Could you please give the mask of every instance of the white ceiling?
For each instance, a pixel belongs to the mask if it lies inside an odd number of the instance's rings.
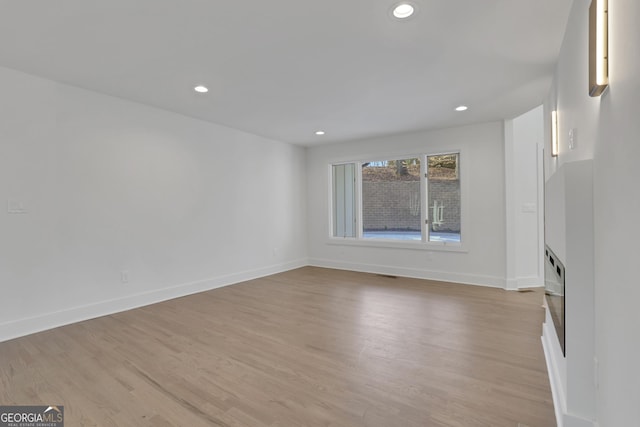
[[[572,0],[411,0],[417,7],[417,14],[403,22],[389,17],[394,0],[235,0],[231,1],[201,0],[0,0],[0,66],[6,67],[150,105],[290,143],[309,145],[495,120],[514,117],[541,103],[548,91]],[[193,86],[204,83],[211,91],[205,95],[194,93]],[[458,114],[453,108],[462,103],[470,106],[468,111]],[[313,134],[319,128],[327,132],[322,138]]]

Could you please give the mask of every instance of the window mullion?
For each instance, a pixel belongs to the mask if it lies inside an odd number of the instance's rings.
[[[421,226],[422,242],[429,242],[429,234],[428,221],[429,217],[428,212],[428,197],[427,193],[428,189],[427,172],[427,156],[423,155],[421,159],[420,182],[421,208]]]
[[[363,239],[363,215],[362,182],[362,162],[357,162],[356,165],[355,183],[356,193],[356,206],[357,210],[356,221],[355,228],[356,226],[356,235],[358,239]]]

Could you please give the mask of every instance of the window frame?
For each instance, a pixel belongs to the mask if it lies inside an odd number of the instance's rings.
[[[329,213],[328,244],[337,245],[425,250],[459,252],[468,252],[469,224],[467,210],[467,187],[469,171],[463,162],[465,157],[463,149],[439,149],[412,153],[395,153],[383,155],[378,154],[363,156],[357,160],[338,160],[328,162],[328,176],[329,180],[328,191]],[[396,239],[374,238],[363,238],[363,206],[362,194],[363,190],[362,171],[364,163],[379,162],[393,160],[411,159],[416,158],[420,159],[421,241],[407,241]],[[458,154],[458,160],[457,171],[460,184],[460,219],[461,225],[460,242],[434,241],[429,241],[428,226],[425,219],[431,219],[428,210],[428,193],[427,158],[432,156]],[[355,164],[355,207],[356,213],[355,237],[342,237],[333,235],[334,199],[333,165]]]

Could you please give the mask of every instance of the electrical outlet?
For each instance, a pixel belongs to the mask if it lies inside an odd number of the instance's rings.
[[[129,283],[129,271],[127,270],[122,270],[121,273],[121,281],[124,285],[125,284]]]

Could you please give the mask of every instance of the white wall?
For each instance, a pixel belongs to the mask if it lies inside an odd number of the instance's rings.
[[[518,288],[543,285],[543,260],[541,256],[543,248],[542,188],[543,183],[542,152],[544,141],[543,107],[540,106],[514,119],[505,121],[505,168],[507,235],[507,274],[507,288]]]
[[[503,124],[497,122],[485,124],[371,139],[340,144],[310,148],[307,155],[308,185],[308,226],[310,262],[315,265],[477,284],[505,287],[505,221]],[[463,195],[466,199],[468,218],[463,218],[463,237],[467,252],[450,252],[331,244],[329,240],[329,180],[328,165],[335,162],[435,151],[443,151],[461,149],[461,182]]]
[[[594,246],[595,307],[591,307],[595,315],[595,357],[599,360],[596,386],[596,417],[600,427],[612,427],[637,425],[640,419],[640,363],[640,338],[640,311],[637,307],[640,300],[640,290],[636,260],[640,258],[640,194],[639,185],[640,133],[640,51],[637,46],[640,35],[640,3],[635,0],[609,0],[609,52],[610,88],[601,98],[589,98],[587,92],[588,0],[575,0],[569,22],[556,73],[555,85],[545,105],[545,117],[548,125],[549,112],[557,103],[560,123],[560,156],[553,160],[547,155],[547,179],[553,174],[559,164],[590,158],[594,160]],[[568,129],[577,128],[578,142],[574,150],[568,149]]]
[[[304,149],[134,103],[0,68],[0,237],[0,340],[47,328],[306,264],[306,186]],[[23,203],[28,214],[9,214],[5,205],[10,200]],[[129,271],[129,283],[121,283],[121,270]]]
[[[560,427],[576,427],[590,425],[596,417],[595,404],[596,387],[594,373],[595,338],[594,283],[593,160],[565,162],[546,182],[546,228],[547,243],[565,266],[565,310],[564,314],[566,357],[564,357],[553,326],[553,319],[548,316],[544,326],[543,342],[549,368],[557,414],[563,421]]]

